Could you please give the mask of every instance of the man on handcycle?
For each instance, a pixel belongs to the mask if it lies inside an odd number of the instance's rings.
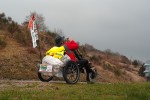
[[[96,73],[92,70],[88,60],[84,59],[80,57],[79,56],[76,50],[79,48],[79,45],[73,40],[69,38],[69,40],[68,38],[66,42],[64,39],[64,37],[58,36],[55,38],[55,46],[60,47],[60,46],[64,46],[66,53],[71,59],[72,61],[76,62],[79,67],[80,71],[84,68],[86,69],[86,75],[87,73],[86,77],[86,81],[89,82],[90,82],[89,75],[90,74],[91,74],[91,78],[95,79],[94,78],[96,77]]]

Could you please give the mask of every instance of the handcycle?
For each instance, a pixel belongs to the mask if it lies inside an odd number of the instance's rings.
[[[60,78],[61,77],[63,77],[66,82],[66,83],[70,84],[74,84],[77,83],[80,77],[80,73],[83,69],[84,71],[84,67],[81,68],[76,62],[70,60],[70,61],[67,62],[64,66],[59,69]],[[50,75],[46,74],[45,76],[45,74],[38,71],[38,78],[42,81],[44,82],[48,82],[50,81],[55,77],[59,77],[58,74],[58,73]],[[89,81],[93,83],[94,81],[95,83],[97,73],[96,69],[94,69],[91,67],[90,67],[93,72],[94,72],[95,76],[94,78],[93,78],[91,73],[87,73],[86,71],[86,73],[90,75],[88,75],[89,77]],[[80,54],[78,50],[75,50],[74,53],[77,59],[78,60],[82,60],[83,58],[81,54]],[[38,66],[38,70],[39,70],[40,66]],[[90,62],[89,65],[91,66]],[[45,66],[47,66],[46,64]]]

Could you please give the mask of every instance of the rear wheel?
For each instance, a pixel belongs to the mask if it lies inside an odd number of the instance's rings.
[[[48,82],[52,80],[53,78],[53,76],[49,76],[42,73],[38,72],[38,78],[42,81],[44,82]]]
[[[80,75],[79,69],[75,62],[71,61],[67,62],[67,63],[63,70],[63,75],[64,79],[66,82],[66,83],[70,84],[74,84],[78,82]]]
[[[44,73],[39,72],[40,64],[37,65],[38,69],[38,77],[41,81],[46,82],[48,82],[52,80],[53,78],[53,76],[48,75]]]

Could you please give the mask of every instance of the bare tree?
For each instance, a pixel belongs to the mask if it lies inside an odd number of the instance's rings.
[[[65,36],[65,35],[61,29],[55,29],[54,32],[55,34],[61,36],[61,37]]]
[[[34,16],[36,20],[35,20],[38,30],[42,32],[46,32],[47,30],[47,26],[45,24],[45,19],[42,14],[38,14],[37,12],[31,12],[30,15],[26,16],[26,18],[24,22],[23,21],[23,25],[27,25],[31,16],[34,15]]]

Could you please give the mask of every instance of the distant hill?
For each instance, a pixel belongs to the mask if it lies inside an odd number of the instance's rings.
[[[39,62],[40,64],[39,52],[38,47],[35,49],[32,48],[32,45],[30,33],[27,29],[27,24],[23,25],[20,25],[13,21],[8,21],[8,18],[2,17],[1,13],[0,16],[0,79],[18,79],[23,80],[34,79],[38,79],[37,76],[37,70],[36,66]],[[118,53],[113,53],[110,49],[103,51],[95,49],[92,45],[86,44],[80,46],[79,50],[85,58],[92,62],[93,64],[96,68],[99,74],[97,81],[102,82],[141,82],[146,80],[143,77],[139,76],[139,69],[141,65],[142,64],[137,61],[139,60],[131,61],[125,56]],[[47,31],[45,32],[41,32],[39,33],[41,49],[42,57],[44,57],[45,52],[51,47],[54,45],[54,39],[57,33]],[[84,75],[82,76],[81,74],[81,80],[85,81]],[[6,22],[4,20],[5,18]]]

